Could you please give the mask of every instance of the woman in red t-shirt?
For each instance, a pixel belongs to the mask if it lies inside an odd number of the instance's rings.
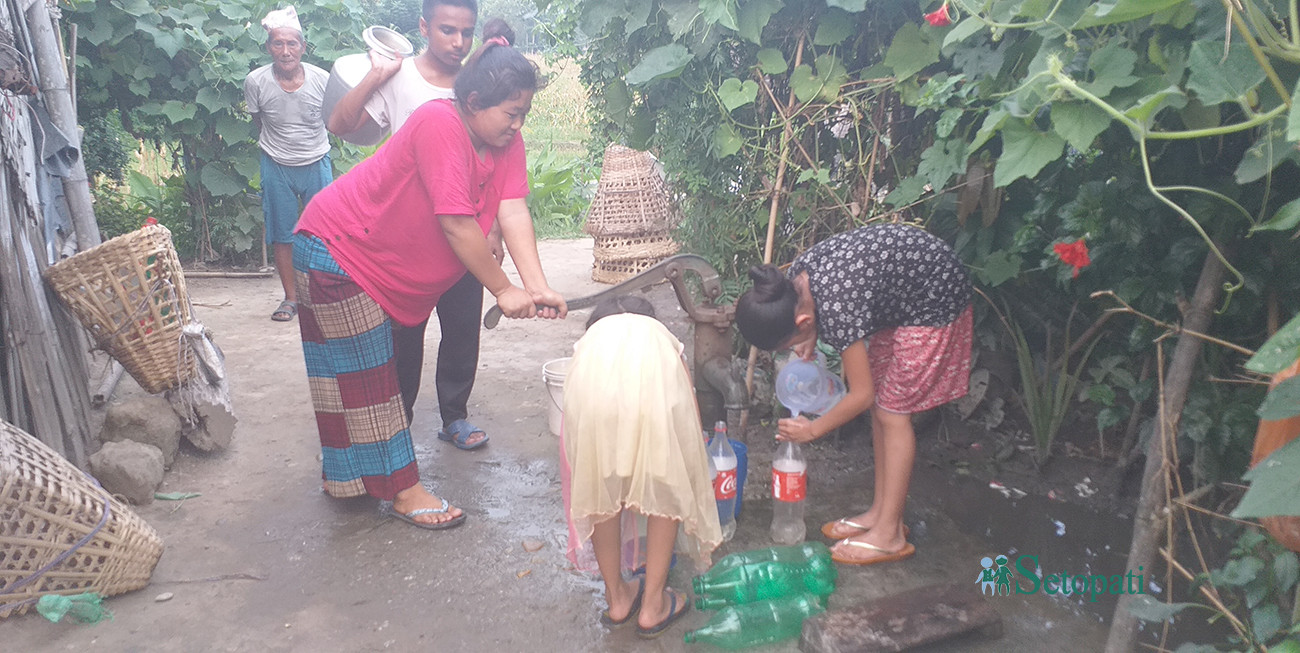
[[[293,252],[303,349],[323,452],[324,490],[335,498],[369,495],[392,502],[392,515],[422,528],[441,529],[463,524],[465,514],[421,486],[394,362],[393,323],[410,326],[427,319],[441,295],[469,270],[493,295],[507,318],[563,317],[568,310],[562,297],[548,286],[540,264],[532,222],[524,201],[528,191],[523,143],[519,133],[539,84],[536,67],[500,37],[488,39],[469,59],[456,79],[456,99],[427,102],[376,152],[315,196],[300,218]],[[523,281],[523,288],[513,285],[491,253],[485,236],[496,221],[500,224],[507,247]]]

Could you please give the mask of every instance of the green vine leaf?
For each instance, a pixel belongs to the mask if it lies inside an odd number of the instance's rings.
[[[1258,180],[1286,161],[1300,161],[1300,152],[1281,129],[1274,129],[1262,135],[1244,154],[1235,172],[1235,178],[1238,184],[1247,184]]]
[[[1300,415],[1300,376],[1294,376],[1283,381],[1269,391],[1264,400],[1257,411],[1260,420],[1281,420]]]
[[[1004,187],[1022,177],[1033,178],[1047,164],[1060,158],[1064,149],[1065,141],[1055,134],[1040,131],[1021,120],[1013,120],[1006,123],[1001,132],[1003,143],[1003,152],[994,173],[995,187]]]
[[[700,0],[699,5],[702,16],[709,24],[717,24],[727,29],[734,31],[738,30],[736,11],[736,0]],[[651,3],[645,1],[644,5],[648,8]]]
[[[137,18],[146,14],[155,12],[147,0],[119,0],[113,3],[119,7],[122,12]]]
[[[628,84],[634,86],[644,84],[657,79],[676,77],[693,59],[693,55],[685,46],[674,43],[655,48],[649,51],[635,67],[626,74],[625,79]]]
[[[765,74],[774,75],[784,74],[788,69],[788,64],[783,54],[779,49],[771,48],[765,48],[758,51],[756,56],[760,70]]]
[[[1189,0],[1100,0],[1090,6],[1083,16],[1072,28],[1076,30],[1133,21],[1173,7]]]
[[[1300,314],[1290,320],[1267,340],[1245,364],[1246,369],[1265,374],[1274,374],[1286,368],[1300,358]]]
[[[243,117],[237,117],[227,113],[223,113],[216,118],[214,129],[218,136],[227,144],[233,144],[247,141],[252,137],[251,122]],[[244,175],[250,178],[254,175]],[[250,161],[255,160],[250,157]],[[255,167],[254,172],[258,172]]]
[[[739,151],[744,142],[741,137],[729,123],[722,123],[714,132],[712,141],[713,145],[712,152],[715,158],[721,159],[733,155]]]
[[[1129,606],[1129,612],[1139,619],[1145,621],[1157,623],[1165,622],[1180,612],[1197,604],[1188,602],[1178,603],[1166,603],[1158,600],[1146,594],[1140,594],[1134,596]]]
[[[1300,198],[1289,202],[1278,209],[1271,219],[1264,223],[1255,226],[1250,229],[1251,234],[1258,231],[1290,231],[1300,225]]]
[[[1148,128],[1152,125],[1155,117],[1165,107],[1181,108],[1187,103],[1187,96],[1175,86],[1171,86],[1152,94],[1144,97],[1123,113],[1128,117]]]
[[[908,23],[896,32],[884,60],[884,64],[893,70],[897,79],[902,80],[912,77],[928,66],[940,60],[940,44],[935,42],[915,24]]]
[[[1101,49],[1094,52],[1089,58],[1088,67],[1094,74],[1093,81],[1080,85],[1095,95],[1104,98],[1115,88],[1125,88],[1137,82],[1138,78],[1131,75],[1137,60],[1137,53],[1124,46],[1118,41],[1113,41]]]
[[[607,23],[612,19],[622,14],[623,7],[614,2],[589,2],[582,5],[579,23],[583,32],[587,34],[605,34]]]
[[[75,21],[79,28],[78,33],[78,38],[84,38],[93,45],[98,46],[102,45],[107,42],[113,37],[114,31],[113,25],[109,22],[105,20],[91,20],[87,26],[85,21]]]
[[[1002,108],[991,110],[985,117],[985,119],[968,149],[969,152],[973,153],[977,151],[995,135],[1001,130],[1002,126],[1010,116],[1009,112]]]
[[[252,15],[248,8],[242,4],[232,3],[220,3],[217,10],[223,15],[235,22],[241,22],[250,19]]]
[[[173,100],[169,100],[162,105],[160,113],[168,118],[173,124],[181,122],[192,118],[196,115],[197,109],[196,105]]]
[[[984,258],[983,267],[975,270],[976,276],[985,284],[991,287],[995,287],[1009,280],[1019,276],[1022,264],[1022,259],[1019,255],[1006,251],[998,251],[990,254]]]
[[[1281,447],[1244,474],[1243,479],[1252,483],[1237,507],[1232,511],[1231,516],[1240,519],[1274,516],[1300,516],[1300,474],[1295,473],[1300,467],[1300,437]]]
[[[918,175],[901,180],[897,185],[885,198],[885,203],[896,207],[910,204],[920,198],[925,191],[926,181],[924,178]]]
[[[737,31],[741,37],[757,45],[761,45],[761,36],[764,29],[768,24],[772,15],[780,11],[784,6],[783,0],[747,0],[737,8]]]
[[[968,38],[982,31],[985,23],[975,16],[971,16],[964,19],[947,33],[942,44],[941,49],[946,50],[952,45],[965,41]]]
[[[632,98],[626,83],[621,79],[615,79],[604,87],[605,109],[608,115],[617,122],[621,123],[626,121],[632,106]]]
[[[867,4],[867,0],[826,0],[827,6],[842,9],[852,13],[861,12],[865,10]]]
[[[955,175],[960,174],[966,170],[966,144],[964,140],[937,140],[922,153],[920,162],[917,169],[917,175],[924,178],[932,188],[939,190],[945,188],[949,180]]]
[[[204,87],[199,90],[195,99],[196,104],[201,106],[211,113],[217,113],[229,105],[221,99],[217,90],[211,87]]]
[[[812,68],[806,64],[801,64],[791,72],[789,83],[797,98],[803,102],[807,102],[815,98],[821,91],[822,83],[813,72]]]
[[[820,17],[813,41],[815,46],[830,46],[839,44],[852,35],[855,25],[853,18],[841,10],[832,8]]]
[[[1051,123],[1054,131],[1073,147],[1081,152],[1090,149],[1097,136],[1101,134],[1110,124],[1111,116],[1089,102],[1058,102],[1051,105]]]
[[[245,185],[215,161],[204,166],[200,175],[200,179],[204,187],[214,196],[231,196],[241,193],[246,189]]]
[[[743,81],[736,78],[729,78],[722,83],[717,91],[719,98],[728,112],[732,111],[737,108],[754,102],[758,92],[758,84],[753,80],[748,79]]]
[[[1249,47],[1239,42],[1234,42],[1228,51],[1228,57],[1224,58],[1224,45],[1222,41],[1198,41],[1192,42],[1188,62],[1189,74],[1187,86],[1205,106],[1211,106],[1226,102],[1234,102],[1242,98],[1264,81],[1265,73],[1255,59]]]
[[[848,80],[848,73],[840,58],[832,54],[825,54],[817,57],[816,62],[817,77],[821,80],[822,86],[820,94],[821,98],[828,102],[834,101],[839,95],[840,89]]]
[[[626,13],[622,14],[625,19],[624,28],[624,32],[626,36],[630,36],[638,30],[647,25],[651,10],[651,3],[647,2],[629,2],[626,6]]]

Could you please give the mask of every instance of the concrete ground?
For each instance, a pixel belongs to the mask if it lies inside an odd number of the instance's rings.
[[[231,449],[218,455],[182,453],[159,491],[202,493],[184,502],[157,501],[137,509],[161,534],[167,546],[149,587],[106,601],[115,619],[95,626],[49,623],[34,612],[0,623],[0,651],[685,651],[682,634],[707,622],[709,614],[692,613],[658,640],[639,641],[630,625],[610,631],[596,621],[603,602],[599,580],[567,569],[556,438],[549,433],[542,363],[567,355],[582,329],[585,311],[562,322],[508,321],[483,334],[481,363],[470,415],[493,439],[484,449],[466,453],[438,440],[433,367],[437,335],[431,326],[426,371],[413,429],[423,480],[470,515],[464,527],[444,532],[423,531],[382,515],[373,499],[333,500],[321,493],[317,440],[296,324],[267,319],[281,297],[276,279],[192,279],[189,286],[199,319],[212,329],[225,353],[239,425]],[[1064,557],[1084,549],[1051,534],[1053,521],[1040,506],[1021,511],[985,486],[964,481],[939,465],[919,460],[907,519],[919,553],[907,561],[875,567],[841,568],[840,587],[830,600],[832,609],[931,583],[975,583],[981,557],[1016,548],[1049,557],[1056,546]],[[996,640],[964,639],[931,651],[1100,650],[1106,632],[1097,615],[1071,601],[1033,595],[992,599],[1005,621],[1005,636]],[[810,446],[809,538],[818,539],[820,523],[865,509],[871,480],[869,437],[840,437]],[[738,533],[718,554],[766,546],[770,501],[766,499],[771,427],[756,424],[749,432],[750,471]],[[572,298],[606,288],[590,281],[591,241],[584,240],[542,242],[541,257],[553,287]],[[1074,536],[1128,541],[1113,523],[1072,524]],[[692,571],[682,564],[670,576],[670,584],[687,589]],[[1123,560],[1098,556],[1089,543],[1092,566],[1119,567]],[[658,304],[675,303],[663,286],[652,292]],[[118,397],[140,391],[128,377],[118,389]],[[793,641],[760,650],[796,651]],[[543,545],[532,553],[524,548],[529,540]]]

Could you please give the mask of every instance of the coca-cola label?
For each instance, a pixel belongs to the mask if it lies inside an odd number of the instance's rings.
[[[719,471],[714,481],[715,500],[720,501],[729,500],[735,498],[737,490],[737,472],[735,468],[728,470]]]
[[[806,488],[807,476],[806,471],[794,472],[783,472],[773,468],[772,475],[773,498],[780,501],[789,502],[803,501],[806,497]]]

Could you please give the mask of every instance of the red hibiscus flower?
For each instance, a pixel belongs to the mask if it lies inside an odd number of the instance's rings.
[[[925,20],[932,26],[937,27],[942,27],[951,25],[952,21],[948,11],[948,4],[946,1],[939,9],[924,16]]]
[[[1080,270],[1090,264],[1090,259],[1088,249],[1084,239],[1080,239],[1072,243],[1057,243],[1053,245],[1053,250],[1063,263],[1070,265],[1074,268],[1072,277],[1077,277]]]

